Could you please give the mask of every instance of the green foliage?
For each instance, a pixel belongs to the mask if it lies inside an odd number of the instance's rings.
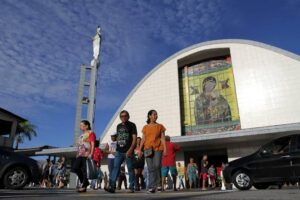
[[[17,130],[15,139],[16,145],[16,149],[18,149],[18,145],[21,143],[23,143],[25,139],[28,139],[29,141],[33,138],[31,137],[37,136],[36,127],[36,126],[32,124],[28,121],[23,121],[25,122],[20,122],[17,127]]]

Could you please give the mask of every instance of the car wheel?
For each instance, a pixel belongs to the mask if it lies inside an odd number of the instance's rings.
[[[266,189],[271,185],[267,183],[257,183],[252,185],[257,189],[261,190],[262,189]]]
[[[21,167],[14,167],[10,169],[5,173],[3,181],[5,187],[11,189],[19,189],[24,188],[28,181],[28,175],[27,170]]]
[[[253,181],[251,176],[250,176],[248,172],[240,170],[241,171],[236,172],[233,176],[233,182],[236,188],[238,188],[240,190],[249,190],[252,186]]]

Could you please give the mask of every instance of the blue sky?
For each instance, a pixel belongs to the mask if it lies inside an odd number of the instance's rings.
[[[119,106],[136,84],[154,67],[168,57],[180,50],[191,45],[209,40],[222,39],[247,39],[266,43],[295,53],[300,54],[299,38],[300,34],[300,0],[253,0],[249,1],[231,0],[125,0],[25,0],[1,0],[0,15],[0,106],[17,114],[29,120],[37,126],[39,136],[20,146],[25,147],[44,145],[67,146],[72,144],[73,138],[77,92],[79,77],[79,66],[84,63],[89,64],[92,58],[91,38],[95,33],[96,26],[101,25],[103,38],[101,54],[101,66],[99,74],[95,131],[99,138],[107,124]]]

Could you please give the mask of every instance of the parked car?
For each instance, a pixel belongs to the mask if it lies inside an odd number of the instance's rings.
[[[267,189],[271,185],[277,185],[281,188],[284,183],[294,183],[300,181],[300,134],[295,134],[293,135],[285,136],[274,140],[264,145],[256,152],[248,156],[229,162],[223,171],[223,175],[226,183],[233,183],[235,187],[241,190],[248,190],[253,186],[257,189]]]
[[[9,150],[2,147],[0,147],[0,188],[19,189],[21,189],[25,187],[28,183],[33,182],[38,183],[40,179],[40,170],[36,161],[35,160],[19,154],[13,152]]]

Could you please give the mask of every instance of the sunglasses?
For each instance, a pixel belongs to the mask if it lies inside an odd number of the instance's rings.
[[[125,115],[121,115],[120,118],[127,118],[129,116]]]

